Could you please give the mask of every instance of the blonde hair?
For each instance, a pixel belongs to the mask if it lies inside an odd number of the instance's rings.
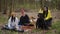
[[[15,11],[14,13],[13,11],[11,14],[12,17],[12,15],[16,15]]]

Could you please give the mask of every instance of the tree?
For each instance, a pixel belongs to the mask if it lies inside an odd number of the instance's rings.
[[[11,0],[10,4],[11,8],[10,6],[9,18],[10,18],[11,14],[14,10],[14,0]]]
[[[1,0],[0,1],[0,13],[1,11]]]
[[[7,10],[7,0],[4,0],[4,10],[3,14],[6,14]]]

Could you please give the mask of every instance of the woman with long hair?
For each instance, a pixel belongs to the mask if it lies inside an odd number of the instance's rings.
[[[52,22],[51,24],[52,20],[51,12],[48,8],[48,7],[45,6],[44,9],[43,14],[45,22],[45,28],[48,28],[48,30],[50,26],[51,28]]]
[[[17,28],[18,24],[18,20],[19,21],[17,17],[16,18],[16,13],[14,12],[12,12],[10,18],[8,20],[8,24],[3,27],[6,29],[13,29]]]

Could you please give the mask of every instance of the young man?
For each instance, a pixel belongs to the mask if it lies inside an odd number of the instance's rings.
[[[21,9],[21,15],[19,25],[25,25],[23,26],[28,25],[30,24],[30,20],[27,14],[26,15],[24,9]]]
[[[31,30],[33,25],[31,23],[30,25],[30,20],[27,14],[26,15],[24,9],[21,9],[21,16],[19,22],[18,26],[19,24],[19,28],[20,28],[25,31],[27,30]]]

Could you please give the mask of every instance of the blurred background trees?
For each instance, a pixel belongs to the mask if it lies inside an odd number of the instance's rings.
[[[56,9],[54,8],[59,9],[60,9],[60,0],[0,0],[0,12],[3,12],[3,14],[6,14],[7,10],[9,10],[11,14],[12,11],[15,11],[23,7],[27,9],[38,9],[44,7],[42,6],[47,6],[51,9]]]

